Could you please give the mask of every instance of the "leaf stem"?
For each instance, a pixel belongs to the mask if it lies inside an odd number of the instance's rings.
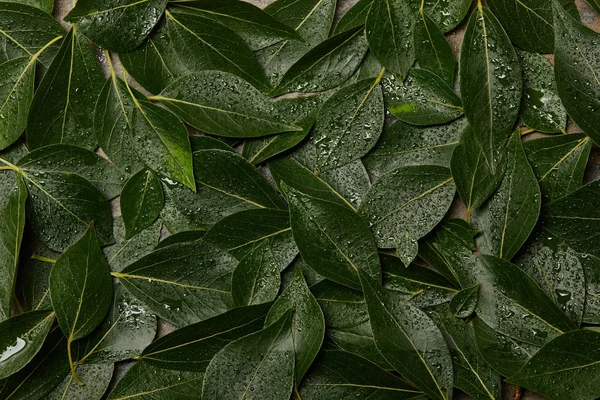
[[[528,130],[524,130],[520,132],[521,136],[524,136],[530,133],[534,132],[534,129],[526,129]]]
[[[376,86],[381,80],[385,72],[385,67],[382,67],[382,68],[379,74],[376,78],[373,86]]]
[[[55,38],[42,47],[39,51],[32,55],[32,61],[37,59],[41,54],[53,44],[59,40],[63,38],[63,36],[62,35]]]
[[[297,400],[302,400],[302,399],[298,390],[298,389],[296,385],[294,385],[294,392],[297,398]]]
[[[79,386],[83,386],[83,382],[79,379],[76,373],[74,364],[73,362],[71,349],[72,339],[73,338],[69,337],[67,345],[69,363],[71,372],[71,374],[74,380]]]
[[[21,174],[23,173],[22,169],[18,167],[10,162],[2,158],[0,158],[0,162],[4,163],[6,165],[2,167],[0,167],[0,170],[12,170],[19,174]]]
[[[36,260],[48,263],[52,263],[52,264],[56,263],[56,260],[51,258],[45,257],[37,254],[33,254],[31,257],[32,260]]]

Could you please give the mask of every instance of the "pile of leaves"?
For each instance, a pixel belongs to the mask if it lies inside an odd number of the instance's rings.
[[[555,400],[600,398],[600,292],[600,181],[593,181],[592,142],[600,143],[600,35],[582,24],[574,0],[487,0],[487,5],[469,0],[359,0],[335,23],[336,0],[276,0],[263,9],[240,0],[79,0],[61,23],[52,14],[53,0],[17,0],[0,4],[0,399],[348,399],[450,399],[460,391],[479,399],[501,399],[503,380]],[[458,63],[449,43],[464,32]]]

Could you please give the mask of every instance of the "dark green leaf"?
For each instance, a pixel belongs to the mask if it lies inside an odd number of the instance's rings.
[[[265,303],[274,300],[278,293],[281,286],[280,269],[270,248],[268,240],[264,240],[252,248],[240,261],[233,273],[231,280],[233,302],[236,307],[250,305]]]
[[[518,117],[522,90],[522,79],[519,61],[510,40],[494,15],[479,2],[476,10],[472,13],[467,27],[461,49],[460,66],[460,90],[464,107],[464,113],[475,131],[474,138],[482,150],[482,154],[492,173],[494,174],[500,161],[499,156]]]
[[[16,186],[10,191],[8,203],[0,213],[0,313],[0,321],[8,319],[11,313],[15,284],[17,277],[17,270],[21,248],[25,225],[25,204],[27,197],[27,191],[21,176],[17,177]]]
[[[455,59],[449,44],[444,35],[436,23],[426,14],[421,10],[416,22],[414,37],[415,55],[421,68],[428,70],[434,73],[444,80],[449,85],[453,85],[456,67]]]
[[[370,49],[376,57],[388,71],[397,76],[398,80],[403,81],[414,62],[415,56],[413,36],[416,20],[416,10],[409,0],[374,0],[366,20],[366,34]]]
[[[158,249],[166,247],[174,244],[186,242],[198,241],[202,239],[206,233],[205,231],[193,230],[191,231],[185,231],[176,233],[169,236],[165,238],[158,243],[155,248]]]
[[[364,25],[366,22],[367,16],[371,7],[373,3],[373,0],[358,0],[351,8],[347,10],[337,23],[335,27],[334,34],[338,34],[356,27]]]
[[[436,74],[425,69],[412,68],[404,82],[392,75],[383,78],[382,83],[386,107],[394,116],[403,121],[415,125],[437,125],[449,122],[461,116],[463,112],[461,101],[448,84]]]
[[[103,252],[112,271],[120,271],[132,262],[137,260],[149,253],[158,245],[162,224],[160,219],[139,234],[130,239],[125,239],[125,226],[121,217],[115,217],[113,225],[113,232],[115,239],[115,244],[103,247]]]
[[[364,156],[375,145],[382,131],[385,113],[382,90],[379,84],[380,76],[374,80],[366,79],[343,88],[330,97],[323,105],[319,113],[314,130],[314,136],[317,158],[316,163],[320,172],[343,166]]]
[[[296,389],[300,384],[302,379],[312,363],[320,349],[323,341],[325,330],[325,322],[323,314],[317,301],[309,289],[301,271],[298,267],[293,280],[285,289],[270,310],[265,321],[265,327],[273,324],[285,315],[289,309],[293,308],[293,313],[291,330],[295,355],[294,382]]]
[[[594,324],[599,324],[600,322],[600,258],[589,255],[582,254],[579,258],[583,265],[585,274],[586,294],[584,307],[583,322]]]
[[[172,83],[158,96],[151,97],[154,100],[158,100],[185,121],[196,128],[207,133],[228,137],[258,137],[288,131],[301,131],[303,128],[285,122],[281,116],[275,112],[274,106],[270,102],[266,96],[238,77],[227,73],[212,71],[206,71],[186,76]]]
[[[345,206],[305,194],[284,184],[283,189],[289,202],[292,231],[297,245],[303,258],[311,268],[321,275],[333,281],[360,290],[360,282],[357,274],[360,269],[377,280],[381,281],[381,270],[375,242],[368,226],[355,211]]]
[[[236,152],[235,146],[238,144],[238,140],[234,138],[215,138],[210,136],[204,135],[190,135],[190,142],[193,152],[204,150],[212,149],[221,150],[225,150],[233,152]]]
[[[0,209],[4,208],[8,202],[11,189],[16,185],[18,175],[10,166],[10,164],[16,164],[18,160],[28,153],[28,149],[22,141],[19,140],[8,148],[0,152],[0,166],[4,167],[8,166],[10,168],[4,168],[0,169]]]
[[[294,346],[292,332],[292,310],[288,310],[281,318],[262,330],[239,339],[230,343],[214,356],[206,370],[202,393],[202,400],[209,400],[231,398],[249,398],[271,400],[277,400],[290,397],[292,390],[294,375]]]
[[[242,337],[261,330],[264,325],[264,321],[271,304],[265,304],[236,308],[214,317],[177,330],[155,341],[146,348],[139,359],[154,366],[162,368],[196,372],[204,372],[213,356],[227,344]]]
[[[475,286],[461,290],[453,296],[449,304],[450,310],[455,317],[462,318],[466,318],[472,315],[475,311],[477,305],[479,294],[479,284],[476,284]]]
[[[6,378],[25,367],[40,350],[52,325],[55,316],[54,312],[43,310],[41,311],[33,311],[15,316],[0,322],[0,379]]]
[[[429,127],[420,127],[409,125],[399,121],[386,125],[376,146],[363,160],[365,166],[371,175],[377,180],[384,174],[400,167],[418,165],[437,165],[449,168],[453,152],[459,141],[461,134],[467,127],[467,122],[465,118],[461,118],[449,124]]]
[[[220,314],[232,307],[231,291],[231,275],[238,262],[233,257],[203,242],[179,243],[156,250],[130,265],[121,271],[113,273],[127,290],[153,310],[156,314],[177,326],[185,326]]]
[[[54,5],[54,1],[52,0],[18,0],[13,2],[27,5],[41,9],[43,11],[48,14],[52,14],[53,9]]]
[[[471,7],[473,1],[467,0],[448,1],[426,0],[422,2],[423,8],[427,15],[429,15],[432,19],[445,33],[450,31],[456,27],[464,19]]]
[[[62,400],[66,399],[73,400],[82,400],[97,399],[101,398],[104,393],[107,389],[112,379],[114,368],[114,364],[85,364],[76,366],[76,373],[81,379],[84,385],[80,385],[76,383],[72,375],[67,375],[60,384],[44,397],[44,400]]]
[[[125,239],[129,239],[145,230],[157,219],[164,205],[164,198],[160,181],[157,175],[151,170],[145,168],[130,178],[125,185],[121,193],[120,202],[121,211],[125,228]]]
[[[361,357],[344,351],[330,350],[322,352],[300,388],[299,392],[303,400],[324,400],[357,397],[364,399],[371,398],[381,400],[402,400],[420,397],[424,394],[403,380]]]
[[[507,151],[507,162],[506,171],[502,182],[494,194],[480,209],[474,210],[473,217],[474,224],[478,227],[482,235],[478,240],[478,246],[482,253],[495,255],[508,260],[512,258],[526,241],[536,224],[540,213],[541,201],[540,189],[535,176],[524,152],[519,131],[516,131],[510,140]]]
[[[519,372],[509,378],[509,381],[539,393],[552,399],[579,400],[596,399],[600,394],[600,383],[595,378],[598,374],[598,364],[600,364],[600,349],[598,348],[599,332],[590,330],[580,330],[567,333],[553,340],[543,347],[531,358]]]
[[[276,96],[291,92],[318,92],[333,88],[345,82],[351,77],[362,61],[368,49],[362,26],[360,26],[331,37],[313,48],[301,58],[287,71],[271,94]]]
[[[20,304],[25,311],[43,310],[51,308],[51,302],[49,292],[49,277],[54,263],[53,261],[59,257],[61,253],[56,253],[51,250],[47,249],[42,253],[53,255],[50,259],[38,254],[32,255],[31,259],[21,261],[22,267],[19,272],[16,290]]]
[[[64,17],[65,21],[73,23],[81,33],[104,49],[116,52],[124,52],[132,50],[140,45],[161,17],[167,4],[166,0],[83,0],[77,2],[74,8]]]
[[[433,322],[426,314],[410,304],[400,293],[384,289],[376,282],[360,270],[360,277],[377,348],[391,365],[403,376],[433,399],[450,399],[452,395],[453,379],[452,363],[448,348],[440,331]]]
[[[521,118],[526,125],[530,128],[541,132],[552,133],[565,132],[565,128],[567,123],[567,113],[558,95],[553,66],[546,58],[538,54],[517,50],[523,76],[523,97],[521,107]]]
[[[582,186],[585,171],[592,144],[590,140],[583,134],[569,134],[543,138],[528,141],[522,144],[528,159],[538,180],[544,202],[551,202],[567,195],[578,189]]]
[[[73,144],[93,150],[98,144],[93,132],[93,110],[103,84],[102,75],[91,46],[86,39],[72,28],[62,42],[61,47],[40,84],[33,98],[27,124],[27,141],[30,148],[35,149],[51,144],[64,143]]]

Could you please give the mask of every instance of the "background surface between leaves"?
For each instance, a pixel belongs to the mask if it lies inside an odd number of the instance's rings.
[[[574,0],[580,14],[581,22],[596,31],[600,33],[600,16],[583,0]],[[590,156],[590,161],[586,173],[585,181],[600,179],[600,149],[594,147]],[[446,36],[454,55],[457,60],[465,29],[467,23],[463,23],[460,27]],[[63,18],[73,7],[73,0],[55,0],[53,14],[68,30],[70,25],[63,22]],[[337,0],[336,21],[359,0]],[[465,213],[464,205],[459,201],[455,201],[449,212],[450,217],[464,218]],[[173,331],[175,327],[159,318],[157,337],[163,336]],[[116,383],[133,363],[121,363],[116,369],[111,386]],[[107,77],[109,74],[109,67],[104,53],[95,49],[99,64]],[[515,398],[514,386],[504,383],[503,396],[505,400],[510,400]],[[544,400],[543,396],[523,390],[521,400]],[[263,8],[275,0],[243,0]],[[118,198],[111,201],[111,208],[113,215],[121,215]],[[121,64],[116,56],[113,61],[117,74],[121,76]],[[525,137],[525,141],[544,136],[536,132]],[[567,129],[568,134],[577,130],[570,119],[570,124]],[[144,93],[149,94],[135,82],[132,82],[132,86]],[[454,397],[459,400],[470,399],[465,393]]]

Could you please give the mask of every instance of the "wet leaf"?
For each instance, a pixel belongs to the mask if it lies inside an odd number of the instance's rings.
[[[452,315],[458,318],[467,318],[473,314],[477,305],[478,300],[479,296],[479,284],[476,284],[475,286],[468,288],[462,290],[456,293],[452,298],[449,304],[450,310],[452,313]]]
[[[54,1],[52,0],[20,0],[14,2],[38,8],[48,14],[52,14],[52,13],[54,6]]]
[[[149,307],[155,314],[177,326],[185,326],[221,314],[233,306],[231,296],[231,275],[238,261],[226,253],[202,242],[179,243],[156,250],[128,266],[120,272],[112,272],[130,293]]]
[[[115,244],[103,247],[103,252],[108,263],[112,271],[120,271],[132,262],[137,260],[149,253],[158,245],[162,224],[160,219],[137,235],[130,239],[125,239],[125,228],[122,217],[115,217],[113,225],[113,233],[115,240]]]
[[[423,3],[423,9],[442,30],[444,33],[451,31],[460,24],[464,19],[471,7],[472,3],[470,0],[447,1],[425,0]]]
[[[584,310],[582,321],[591,324],[598,324],[600,321],[600,298],[597,296],[600,291],[600,260],[599,258],[589,255],[582,254],[580,258],[585,274],[585,280],[586,288]]]
[[[229,398],[238,398],[274,400],[290,397],[292,391],[294,372],[294,352],[292,330],[292,310],[288,310],[281,318],[262,330],[241,338],[225,346],[211,361],[206,371],[202,391],[202,398],[206,400]]]
[[[52,311],[43,310],[41,311],[33,311],[15,316],[0,322],[0,378],[5,378],[17,372],[27,365],[40,350],[52,325],[55,315]]]
[[[112,379],[114,368],[114,364],[84,364],[76,366],[76,372],[86,384],[80,386],[75,381],[71,375],[67,375],[60,384],[53,389],[44,399],[51,400],[61,400],[65,399],[82,400],[101,398],[108,387]]]
[[[83,0],[77,2],[74,8],[64,17],[65,21],[73,23],[80,32],[102,48],[116,52],[126,52],[134,49],[142,43],[163,14],[167,4],[165,0]]]
[[[54,261],[60,256],[60,253],[56,253],[51,250],[40,251],[36,248],[36,254],[27,260],[21,261],[22,268],[20,270],[18,276],[16,292],[20,304],[24,311],[45,310],[51,308],[51,302],[49,292],[49,278]],[[39,253],[42,253],[53,256],[47,259],[42,254],[41,258]]]
[[[373,0],[358,0],[351,8],[347,10],[337,23],[334,30],[334,34],[338,34],[356,27],[364,25],[366,22],[367,16],[373,3]]]
[[[206,233],[205,231],[194,230],[190,231],[185,231],[176,233],[166,237],[158,243],[155,248],[157,249],[166,247],[174,244],[188,242],[197,241],[202,239]]]
[[[482,150],[482,154],[492,174],[496,173],[500,154],[517,119],[521,100],[522,79],[519,61],[512,45],[504,30],[496,18],[489,10],[478,3],[477,8],[470,17],[461,49],[460,66],[460,91],[463,102],[465,115],[475,131],[474,138]]]
[[[146,169],[140,171],[129,179],[123,188],[120,199],[120,203],[121,211],[125,227],[125,239],[129,239],[138,234],[150,226],[158,217],[163,207],[164,202],[164,198],[160,181],[157,175],[152,170]]]
[[[450,46],[443,33],[435,22],[426,14],[421,9],[416,22],[414,36],[415,55],[421,68],[428,70],[434,73],[444,80],[449,85],[453,85],[456,67],[456,63]]]
[[[412,68],[404,82],[394,76],[387,76],[382,79],[382,84],[386,108],[395,116],[402,121],[415,125],[437,125],[447,123],[461,116],[463,111],[461,101],[448,84],[436,74],[425,69]]]
[[[258,304],[269,302],[275,299],[279,291],[281,283],[280,274],[280,269],[270,248],[268,240],[264,240],[252,248],[240,261],[232,275],[232,296],[235,307]]]

